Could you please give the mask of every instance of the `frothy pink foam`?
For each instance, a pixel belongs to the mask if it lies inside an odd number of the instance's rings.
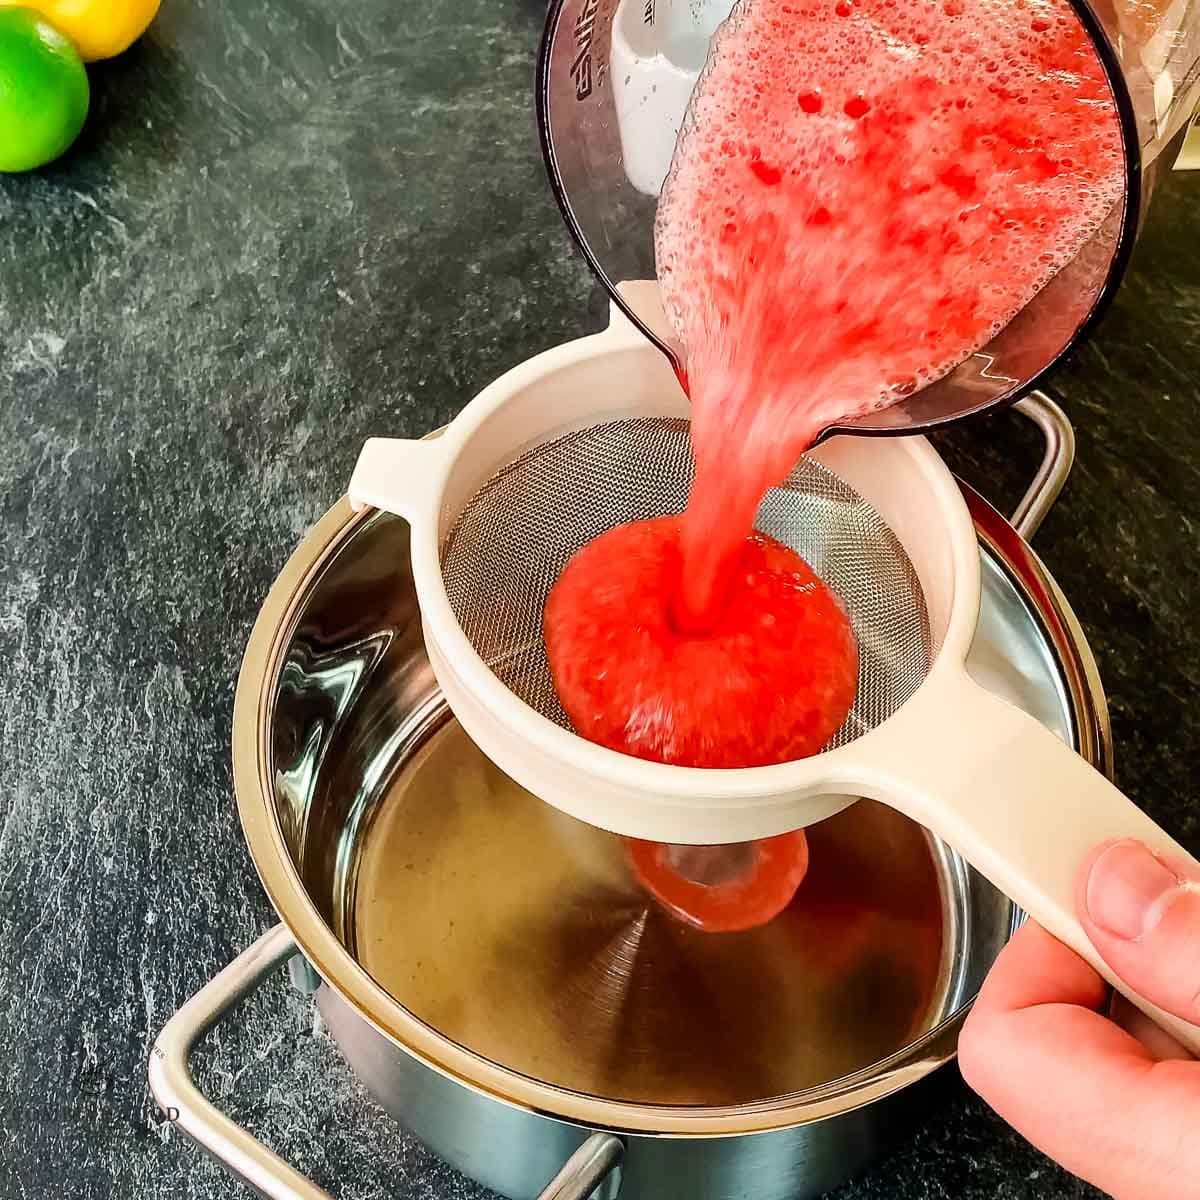
[[[763,492],[783,479],[824,426],[891,403],[941,376],[986,342],[1077,252],[1122,195],[1122,152],[1117,116],[1098,58],[1067,0],[746,0],[718,36],[660,203],[655,245],[664,303],[686,347],[697,471],[685,524],[685,587],[680,618],[697,629],[706,626],[720,601],[722,569],[748,532]]]

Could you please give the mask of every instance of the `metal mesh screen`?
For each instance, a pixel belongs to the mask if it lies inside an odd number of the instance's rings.
[[[681,512],[686,505],[693,469],[687,420],[638,417],[602,424],[558,438],[528,451],[490,479],[470,501],[442,545],[442,572],[450,604],[465,634],[485,663],[522,700],[566,729],[572,728],[559,702],[545,654],[541,617],[548,593],[574,552],[615,524]],[[901,544],[876,511],[827,468],[804,459],[784,485],[770,491],[758,512],[757,527],[798,551],[844,602],[860,644],[860,675],[857,702],[830,747],[847,742],[886,719],[912,694],[928,672],[933,653],[928,616],[918,578]]]

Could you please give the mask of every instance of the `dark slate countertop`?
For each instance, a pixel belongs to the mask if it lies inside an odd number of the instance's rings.
[[[154,1034],[187,997],[274,922],[240,834],[232,798],[228,749],[234,681],[250,625],[269,584],[306,528],[342,492],[362,439],[373,433],[417,434],[449,418],[485,383],[530,354],[598,325],[605,307],[563,229],[545,184],[531,116],[531,76],[541,0],[324,0],[168,0],[152,32],[126,56],[93,69],[93,114],[77,148],[42,174],[0,180],[0,669],[3,673],[0,831],[0,1197],[205,1198],[246,1194],[161,1120],[146,1094],[145,1061]],[[1200,751],[1200,641],[1194,616],[1200,601],[1200,412],[1195,365],[1200,338],[1200,176],[1175,175],[1159,195],[1128,283],[1095,339],[1053,383],[1079,430],[1079,460],[1069,489],[1038,536],[1038,548],[1074,603],[1101,665],[1113,709],[1120,782],[1180,839],[1200,849],[1195,757]],[[211,1040],[200,1058],[205,1087],[288,1158],[345,1200],[481,1196],[372,1106],[317,1023],[310,1003],[279,979]],[[842,1193],[843,1199],[998,1200],[1091,1196],[958,1088],[911,1148]],[[952,461],[987,494],[1011,506],[1038,453],[1032,433],[1008,413],[945,438]]]

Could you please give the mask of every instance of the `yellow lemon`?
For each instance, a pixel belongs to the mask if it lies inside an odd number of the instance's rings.
[[[149,26],[159,7],[160,0],[0,0],[0,7],[23,6],[39,12],[73,43],[84,62],[113,57],[128,48]]]

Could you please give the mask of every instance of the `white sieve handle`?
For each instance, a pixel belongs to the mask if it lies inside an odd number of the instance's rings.
[[[889,804],[934,831],[1043,927],[1089,962],[1109,984],[1184,1046],[1200,1057],[1200,1028],[1169,1014],[1133,992],[1101,957],[1075,915],[1076,874],[1086,857],[1100,843],[1110,839],[1136,838],[1169,858],[1195,863],[1195,859],[1110,782],[1034,718],[979,686],[960,668],[936,670],[899,712],[857,744],[865,751],[856,782],[863,794]]]

